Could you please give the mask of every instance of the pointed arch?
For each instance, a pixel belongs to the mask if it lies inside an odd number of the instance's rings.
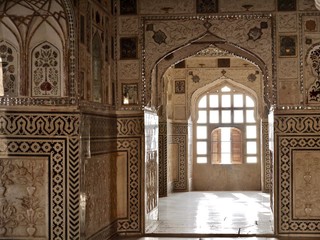
[[[153,73],[150,82],[151,92],[162,92],[164,84],[163,80],[163,76],[167,69],[171,66],[185,59],[194,55],[203,50],[211,47],[215,47],[222,50],[226,51],[231,54],[235,56],[246,60],[252,63],[258,67],[262,73],[264,84],[264,103],[269,106],[271,105],[270,92],[271,90],[267,88],[272,85],[268,83],[269,79],[266,65],[260,57],[250,51],[243,48],[237,45],[227,41],[209,32],[207,32],[185,45],[171,51],[166,54],[160,59],[156,63],[153,69]],[[159,107],[163,103],[162,99],[151,99],[149,104]],[[150,94],[154,97],[157,96],[161,96],[161,94]]]
[[[210,89],[216,88],[219,86],[232,86],[246,93],[253,98],[256,103],[257,101],[260,106],[259,105],[257,109],[257,115],[260,115],[263,109],[261,107],[261,103],[260,103],[256,100],[258,99],[256,92],[249,88],[225,76],[218,77],[220,78],[214,80],[210,83],[198,89],[192,94],[191,101],[191,106],[196,106],[197,101],[198,101],[202,94],[208,91],[210,91]],[[196,119],[196,109],[192,107],[191,112],[191,119],[194,120]]]
[[[44,42],[48,41],[57,48],[59,49],[61,58],[61,73],[60,77],[62,82],[60,94],[51,97],[68,97],[70,101],[67,101],[72,104],[76,103],[77,89],[75,78],[77,73],[76,68],[76,56],[75,15],[71,0],[55,0],[31,2],[26,0],[18,1],[3,0],[0,5],[4,13],[4,18],[0,19],[0,30],[6,28],[10,30],[17,40],[20,50],[21,56],[27,55],[27,58],[21,59],[21,86],[19,86],[22,95],[34,97],[31,90],[32,81],[30,78],[32,74],[29,69],[31,56],[31,52],[35,47]],[[58,99],[51,99],[51,104],[58,104],[63,103]]]

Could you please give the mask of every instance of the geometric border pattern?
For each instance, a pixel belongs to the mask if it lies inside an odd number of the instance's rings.
[[[178,146],[178,167],[177,171],[178,175],[178,179],[174,182],[173,190],[178,191],[186,191],[188,190],[188,186],[187,182],[188,176],[187,177],[188,171],[188,162],[187,158],[188,146],[187,140],[188,142],[188,125],[186,124],[179,124],[173,123],[175,124],[171,124],[172,130],[172,135],[168,135],[168,144],[177,144]]]
[[[264,182],[265,190],[269,190],[269,192],[272,188],[273,179],[272,172],[272,165],[270,157],[269,144],[269,135],[268,130],[269,132],[269,126],[268,122],[262,122],[261,126],[262,128],[262,141],[264,152],[263,151],[262,156],[264,159]]]
[[[122,219],[118,220],[118,233],[125,232],[141,232],[141,221],[142,213],[141,209],[142,197],[141,170],[141,166],[140,162],[142,158],[142,155],[139,150],[142,146],[141,145],[142,143],[141,138],[125,138],[117,140],[117,151],[127,151],[129,163],[128,170],[128,196],[129,200],[128,207],[128,219]]]
[[[159,122],[159,171],[159,197],[166,197],[167,195],[167,123]]]
[[[279,234],[304,234],[308,235],[320,233],[320,221],[313,219],[303,219],[295,220],[293,216],[293,152],[296,150],[306,150],[310,151],[315,150],[319,150],[320,146],[320,131],[319,118],[314,111],[307,112],[306,110],[298,114],[290,113],[275,113],[274,118],[274,145],[276,146],[275,163],[277,163],[275,168],[277,175],[277,184],[278,188],[275,200],[278,207],[277,211],[278,215],[278,226]]]
[[[128,166],[128,218],[118,220],[118,233],[128,233],[132,232],[137,233],[141,233],[142,229],[142,219],[143,219],[141,206],[143,206],[142,201],[144,198],[142,192],[143,187],[142,184],[142,162],[144,162],[144,146],[141,146],[144,142],[142,138],[144,135],[144,119],[143,115],[138,115],[134,116],[119,117],[117,120],[117,131],[118,135],[117,142],[117,151],[123,152],[127,152]]]
[[[82,120],[84,125],[82,136],[84,147],[90,139],[90,147],[91,155],[103,154],[119,152],[126,153],[128,162],[127,165],[127,204],[128,208],[126,218],[118,219],[89,238],[93,240],[108,239],[116,233],[120,234],[133,233],[142,233],[142,208],[141,210],[143,196],[142,191],[143,187],[141,178],[142,164],[144,158],[142,153],[144,148],[142,145],[143,141],[144,126],[143,115],[118,116],[117,118],[109,116],[85,113]]]
[[[293,168],[293,154],[294,150],[301,150],[320,149],[320,135],[316,138],[313,136],[308,137],[304,136],[296,136],[292,137],[286,136],[279,136],[277,140],[279,147],[278,157],[279,181],[279,191],[278,193],[280,206],[278,212],[280,217],[280,221],[279,225],[280,233],[299,233],[303,234],[310,233],[320,233],[320,220],[309,219],[307,220],[293,220],[293,178],[292,174]]]
[[[79,204],[79,193],[80,189],[79,180],[79,116],[75,114],[62,113],[44,113],[40,112],[34,113],[26,113],[6,112],[0,114],[0,137],[6,146],[6,152],[2,152],[1,155],[17,156],[48,157],[49,165],[49,177],[48,175],[50,202],[48,218],[50,228],[49,239],[80,239]],[[53,176],[50,171],[55,173]]]

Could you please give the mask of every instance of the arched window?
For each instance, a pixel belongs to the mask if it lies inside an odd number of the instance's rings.
[[[199,97],[197,108],[197,118],[195,131],[196,143],[196,163],[227,164],[258,163],[258,152],[259,147],[256,116],[256,104],[252,97],[242,90],[226,85],[213,89]]]

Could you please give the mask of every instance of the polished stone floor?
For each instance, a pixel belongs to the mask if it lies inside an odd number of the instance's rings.
[[[159,218],[158,225],[152,229],[152,233],[157,234],[201,234],[246,235],[273,235],[273,225],[272,214],[270,208],[270,201],[269,194],[259,192],[249,191],[247,192],[191,192],[175,193],[163,198],[159,198]]]
[[[270,199],[268,194],[257,192],[188,192],[186,193],[175,193],[159,200],[159,219],[158,223],[152,231],[148,233],[143,237],[123,236],[115,238],[115,240],[320,240],[320,237],[307,238],[303,237],[274,237],[272,214],[270,208]]]

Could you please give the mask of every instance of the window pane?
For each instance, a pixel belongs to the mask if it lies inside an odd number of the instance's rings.
[[[197,145],[197,154],[207,154],[207,143],[205,142],[199,142],[198,140]]]
[[[222,153],[221,156],[221,164],[231,164],[231,154],[229,153]]]
[[[226,86],[222,88],[221,87],[221,92],[229,92],[232,90],[228,87]]]
[[[199,110],[201,111],[198,111],[198,119],[197,123],[207,123],[207,111],[203,110]]]
[[[220,96],[222,97],[221,101],[222,101],[221,103],[222,107],[230,107],[231,105],[231,96],[229,95],[224,95]]]
[[[231,147],[231,142],[229,141],[227,142],[221,142],[221,152],[224,153],[230,153]]]
[[[246,129],[246,137],[249,138],[256,138],[257,136],[256,130],[256,126],[247,126]]]
[[[254,107],[255,106],[254,102],[252,98],[248,96],[246,96],[246,107]]]
[[[255,122],[254,111],[255,110],[246,110],[246,122],[250,123],[254,123]]]
[[[247,157],[246,160],[247,163],[257,163],[257,157],[253,156],[249,156],[251,157]]]
[[[235,94],[233,97],[233,106],[236,107],[243,107],[243,95],[241,94]]]
[[[256,142],[248,141],[247,144],[247,154],[256,154],[257,152],[257,146]]]
[[[210,111],[210,123],[219,123],[219,111],[217,110],[213,110],[215,111]]]
[[[243,118],[244,120],[243,110],[234,110],[234,123],[242,123],[244,122]]]
[[[215,108],[219,107],[219,100],[218,95],[210,95],[209,98],[210,104],[209,102],[210,107],[214,107]]]
[[[207,127],[205,126],[197,126],[197,139],[206,139],[207,137]]]
[[[231,123],[231,111],[229,110],[223,110],[222,113],[222,123]]]
[[[207,97],[205,96],[203,96],[200,100],[198,104],[198,107],[201,108],[206,108],[207,106]]]
[[[207,163],[207,157],[197,157],[197,163],[201,164],[202,163]]]

